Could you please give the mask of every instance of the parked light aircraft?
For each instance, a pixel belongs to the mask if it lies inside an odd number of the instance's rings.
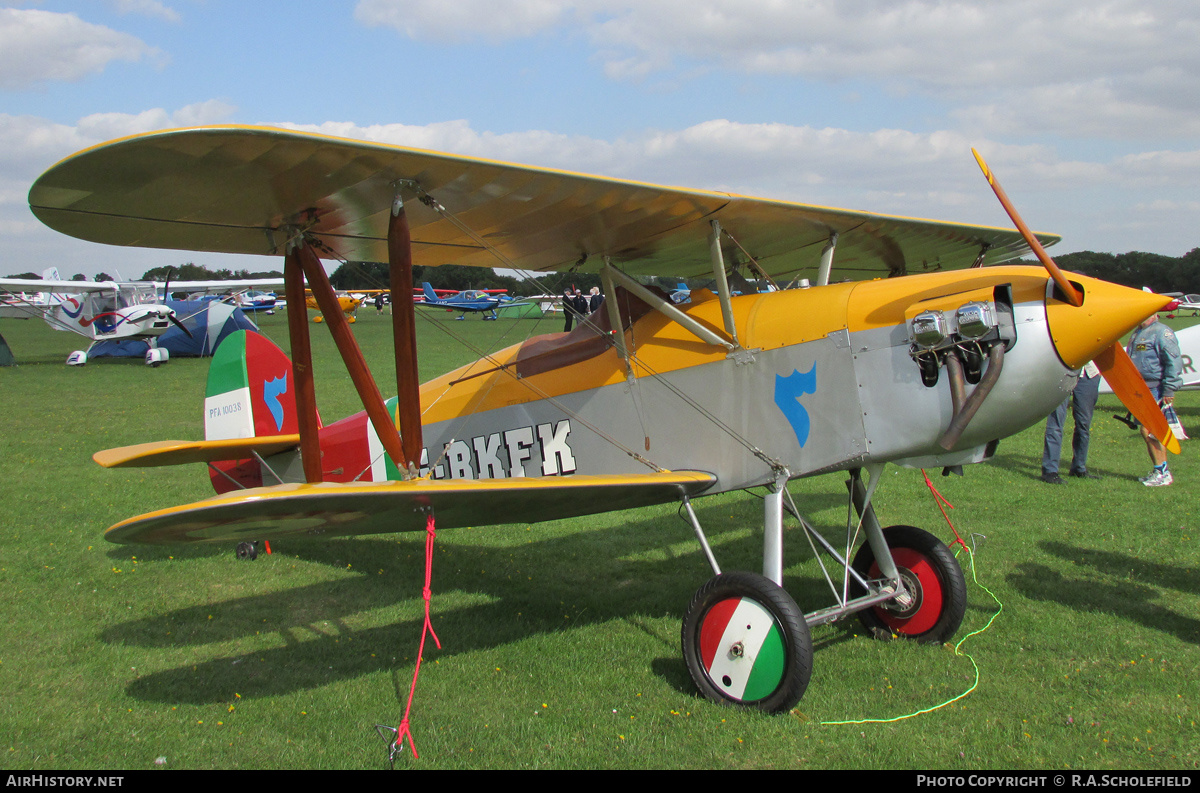
[[[501,306],[518,306],[527,305],[525,301],[518,302],[503,294],[492,294],[495,290],[462,290],[446,296],[439,294],[427,281],[423,286],[423,300],[415,304],[421,306],[442,308],[451,311],[461,312],[457,319],[463,320],[468,312],[484,314],[483,320],[497,320],[496,309]]]
[[[345,316],[348,322],[352,324],[356,321],[356,312],[363,302],[364,298],[354,296],[347,293],[335,294],[335,303],[327,308],[332,311]],[[310,293],[305,296],[305,308],[317,310],[317,315],[313,317],[313,323],[319,323],[326,321],[326,310],[320,306],[318,299]]]
[[[927,642],[945,642],[959,627],[966,601],[963,571],[942,540],[913,526],[880,526],[872,502],[884,465],[951,467],[988,460],[1000,440],[1041,420],[1074,387],[1080,366],[1093,358],[1130,408],[1175,450],[1179,447],[1117,340],[1168,299],[1081,276],[1066,278],[1041,247],[1058,238],[1030,233],[985,167],[985,174],[1020,231],[889,216],[651,185],[267,128],[215,127],[151,133],[96,146],[62,161],[39,178],[30,192],[31,209],[48,226],[84,239],[110,244],[283,255],[293,367],[250,334],[231,366],[213,366],[205,403],[206,441],[165,441],[96,454],[107,467],[208,462],[223,495],[130,518],[110,528],[105,538],[120,543],[228,542],[424,530],[431,515],[439,528],[531,522],[678,501],[715,576],[698,589],[683,618],[682,653],[698,689],[711,700],[785,712],[801,698],[813,663],[809,627],[857,613],[869,626]],[[392,294],[410,294],[412,266],[452,263],[526,270],[599,272],[606,306],[570,333],[536,337],[418,386],[412,301],[393,301],[398,398],[385,404],[325,279],[319,254],[390,264]],[[800,515],[786,490],[789,479],[848,471],[851,493],[845,536],[836,546],[802,519],[796,532],[845,570],[827,575],[834,605],[803,613],[784,588],[784,512]],[[765,486],[763,572],[722,572],[691,506],[694,496]],[[302,276],[307,276],[366,412],[323,427],[317,418]],[[812,288],[732,296],[725,275],[744,263],[790,283],[809,277]],[[716,288],[679,307],[635,278],[649,274],[713,278]],[[1045,266],[1003,266],[1032,247]]]
[[[157,346],[157,339],[174,324],[190,336],[173,310],[164,304],[166,290],[174,289],[186,292],[209,292],[216,290],[243,289],[279,283],[278,279],[258,279],[223,281],[190,281],[168,282],[140,281],[108,281],[98,282],[57,280],[57,270],[51,267],[43,280],[0,278],[0,293],[8,296],[8,309],[25,311],[28,316],[41,316],[55,330],[74,332],[94,343],[113,340],[138,339],[147,343],[146,365],[157,366],[170,359],[168,351]],[[85,365],[88,359],[88,350],[73,351],[67,360],[67,365]],[[28,295],[38,291],[49,298],[44,301]]]
[[[261,311],[268,314],[274,314],[274,309],[278,299],[274,292],[268,292],[256,289],[246,289],[212,298],[229,304],[241,309],[243,312],[254,313]],[[278,286],[282,286],[281,280]]]

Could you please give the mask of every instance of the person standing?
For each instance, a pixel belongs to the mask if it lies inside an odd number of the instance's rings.
[[[595,313],[599,308],[604,299],[600,291],[599,287],[592,287],[590,291],[590,295],[588,299],[589,303],[589,313]]]
[[[574,295],[574,304],[577,316],[577,323],[582,324],[585,317],[590,314],[588,298],[583,294],[581,290],[576,289]]]
[[[576,315],[576,310],[574,297],[570,288],[564,290],[562,301],[562,305],[565,321],[564,332],[569,332],[572,328],[573,322]]]
[[[1090,436],[1090,426],[1099,391],[1100,372],[1093,362],[1088,362],[1082,370],[1071,395],[1060,404],[1047,418],[1044,437],[1044,450],[1041,467],[1041,481],[1051,484],[1061,484],[1065,482],[1058,473],[1061,454],[1063,430],[1065,424],[1068,404],[1070,404],[1074,422],[1072,442],[1072,461],[1067,475],[1080,478],[1099,479],[1096,475],[1088,472],[1086,463]]]
[[[1182,358],[1175,333],[1158,319],[1157,314],[1152,314],[1136,328],[1127,345],[1127,352],[1152,393],[1163,405],[1172,405],[1175,391],[1182,386]],[[1173,477],[1168,469],[1166,448],[1148,430],[1144,425],[1140,429],[1154,467],[1148,476],[1139,479],[1144,485],[1152,487],[1172,485]]]

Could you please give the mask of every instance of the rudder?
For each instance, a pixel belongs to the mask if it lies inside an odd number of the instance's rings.
[[[298,425],[293,368],[291,362],[283,351],[266,337],[252,331],[242,330],[234,333],[223,340],[213,357],[207,381],[204,408],[205,440],[218,440],[298,433]],[[258,460],[251,459],[213,464],[225,474],[210,472],[217,492],[226,492],[235,486],[226,476],[247,487],[261,486],[262,478]]]

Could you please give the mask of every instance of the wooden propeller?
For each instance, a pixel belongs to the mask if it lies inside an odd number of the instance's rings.
[[[1120,342],[1116,341],[1093,361],[1122,403],[1169,451],[1178,454],[1181,450],[1178,440],[1174,436],[1160,408],[1141,375]],[[973,148],[972,153],[1000,202],[1022,236],[1072,306],[1080,307],[1083,303],[1083,296],[1067,278],[1022,219],[980,154]]]

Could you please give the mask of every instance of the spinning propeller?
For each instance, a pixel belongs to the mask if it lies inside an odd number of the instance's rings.
[[[1141,375],[1118,339],[1092,360],[1096,365],[1117,396],[1133,415],[1170,451],[1177,454],[1181,451],[1179,443],[1172,433],[1162,412]],[[1022,236],[1047,271],[1071,308],[1084,309],[1085,295],[1071,283],[1024,222],[980,154],[973,148],[973,154],[998,199]],[[1055,342],[1068,365],[1078,367],[1087,361],[1069,360],[1056,337]],[[1085,327],[1086,316],[1063,318],[1067,323],[1076,320]],[[1051,319],[1051,300],[1047,299],[1047,319]]]

